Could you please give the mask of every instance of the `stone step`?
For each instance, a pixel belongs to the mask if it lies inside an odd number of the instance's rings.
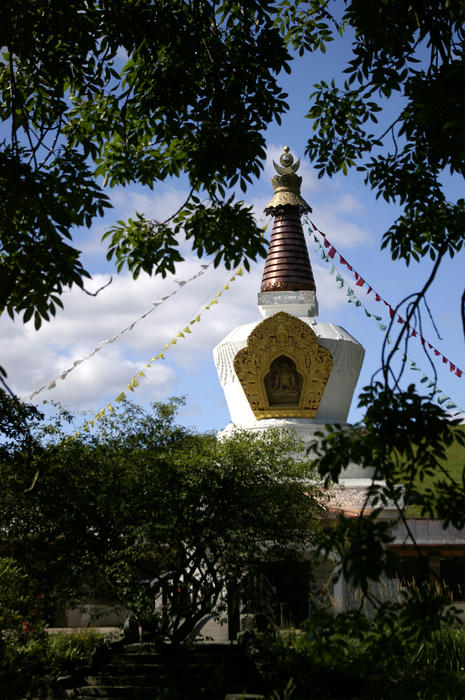
[[[237,662],[229,663],[225,660],[220,663],[216,663],[210,660],[199,660],[188,658],[165,662],[161,660],[157,663],[147,662],[143,659],[136,661],[118,661],[113,659],[101,667],[113,673],[117,673],[122,669],[126,669],[132,672],[151,672],[156,673],[158,669],[166,669],[174,671],[181,669],[193,670],[197,668],[220,669],[240,669],[246,667],[252,667],[247,659],[241,659]]]
[[[74,698],[84,700],[155,700],[160,692],[160,686],[145,686],[141,687],[130,685],[132,686],[102,686],[82,687],[77,689]],[[259,692],[262,688],[249,687],[246,685],[240,685],[228,687],[222,686],[217,686],[215,691],[215,686],[202,686],[197,684],[191,685],[186,688],[184,697],[186,698],[224,698],[225,694],[238,697],[253,697],[260,696]],[[177,688],[178,693],[183,691],[179,688]],[[175,697],[181,697],[180,694]],[[166,689],[164,685],[162,689]]]
[[[156,679],[160,677],[173,677],[186,676],[199,677],[220,676],[226,678],[255,674],[254,668],[203,666],[188,666],[170,667],[144,668],[139,666],[135,668],[119,667],[105,668],[99,671],[94,671],[90,674],[84,674],[87,676],[94,676],[116,678],[123,678],[132,679],[142,676],[148,679]]]
[[[130,685],[138,686],[146,684],[148,679],[147,675],[134,675],[128,676],[122,668],[122,674],[112,676],[107,673],[103,673],[98,675],[87,676],[83,679],[87,686],[112,686],[110,687]]]
[[[263,684],[253,664],[239,648],[228,645],[203,645],[188,651],[181,650],[160,654],[147,644],[131,644],[119,649],[98,667],[87,666],[81,670],[81,687],[74,689],[73,700],[155,700],[163,689],[174,688],[174,697],[184,700],[196,700],[207,697],[211,700],[223,700],[227,693],[241,697],[246,693],[260,695],[263,691]]]
[[[177,654],[162,654],[155,652],[134,651],[128,652],[119,652],[114,655],[113,659],[124,662],[132,662],[139,659],[148,660],[155,663],[160,660],[169,663],[185,659],[202,661],[209,661],[213,663],[221,663],[225,661],[236,663],[241,661],[245,658],[243,653],[237,650],[228,653],[212,652],[205,651],[199,652],[195,651],[181,652]]]
[[[160,686],[150,686],[136,687],[132,684],[123,686],[88,686],[82,687],[77,690],[79,697],[86,698],[113,698],[117,697],[126,700],[146,700],[144,699],[152,700],[160,690]]]

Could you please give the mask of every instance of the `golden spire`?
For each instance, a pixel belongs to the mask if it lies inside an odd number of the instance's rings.
[[[274,217],[273,229],[267,254],[260,292],[283,292],[306,291],[315,292],[316,288],[300,218],[301,214],[311,211],[310,206],[300,197],[300,186],[303,179],[295,173],[300,165],[300,158],[295,164],[293,156],[289,152],[289,147],[285,146],[280,159],[281,165],[273,164],[278,173],[273,179],[274,197],[265,209],[265,213],[270,214]]]

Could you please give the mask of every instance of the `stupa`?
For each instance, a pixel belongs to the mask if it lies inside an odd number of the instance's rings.
[[[275,218],[258,298],[258,309],[262,318],[234,329],[214,348],[214,360],[232,420],[219,434],[226,435],[235,430],[260,431],[273,427],[295,430],[307,445],[315,441],[315,432],[325,432],[327,424],[346,423],[351,403],[364,357],[364,348],[345,329],[331,323],[319,321],[316,288],[300,217],[312,211],[300,194],[301,178],[297,173],[300,164],[285,147],[279,164],[273,163],[277,173],[272,180],[274,195],[264,211]],[[393,582],[385,576],[379,584],[382,597],[396,596],[400,580],[418,580],[418,547],[428,558],[430,581],[446,580],[451,588],[457,589],[458,567],[453,564],[464,551],[464,534],[450,526],[445,531],[442,521],[408,518],[408,525],[399,519],[396,503],[387,503],[378,517],[392,522],[393,542],[386,546],[399,556],[397,579]],[[369,489],[375,474],[375,467],[349,464],[338,483],[328,491],[327,516],[331,519],[343,514],[352,518],[373,510]],[[330,591],[340,609],[347,609],[361,602],[356,590],[341,575]],[[331,561],[321,563],[321,575],[332,571]],[[320,578],[319,570],[314,572],[316,585]],[[456,592],[460,601],[464,592]]]
[[[214,348],[214,360],[231,416],[231,422],[221,433],[226,434],[235,428],[260,431],[273,427],[293,429],[309,444],[316,431],[324,430],[325,424],[346,422],[364,356],[363,346],[341,326],[317,320],[318,306],[315,283],[300,217],[312,210],[300,193],[302,179],[297,173],[301,160],[295,161],[286,145],[279,164],[273,163],[277,173],[272,180],[274,195],[264,211],[275,218],[258,299],[258,309],[262,318],[234,329]],[[364,469],[363,477],[369,476]]]

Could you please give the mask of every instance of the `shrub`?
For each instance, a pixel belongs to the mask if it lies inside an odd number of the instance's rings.
[[[26,637],[12,639],[5,644],[3,657],[0,662],[0,687],[3,693],[2,700],[17,700],[32,692],[37,695],[45,692],[48,681],[55,677],[67,674],[76,669],[79,665],[88,661],[94,649],[102,643],[103,635],[85,631],[78,634],[59,634],[49,635],[44,632],[37,632]]]

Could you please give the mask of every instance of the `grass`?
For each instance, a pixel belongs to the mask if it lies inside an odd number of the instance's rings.
[[[442,460],[442,464],[447,471],[451,478],[459,484],[463,483],[462,478],[465,468],[465,448],[456,442],[447,449],[447,454],[446,459]],[[439,474],[431,476],[425,476],[423,482],[419,482],[416,486],[419,493],[423,492],[428,488],[433,488],[435,483],[440,476]],[[407,517],[414,518],[422,518],[426,517],[421,514],[421,506],[417,505],[409,505],[406,510]],[[465,434],[465,427],[456,428]]]

